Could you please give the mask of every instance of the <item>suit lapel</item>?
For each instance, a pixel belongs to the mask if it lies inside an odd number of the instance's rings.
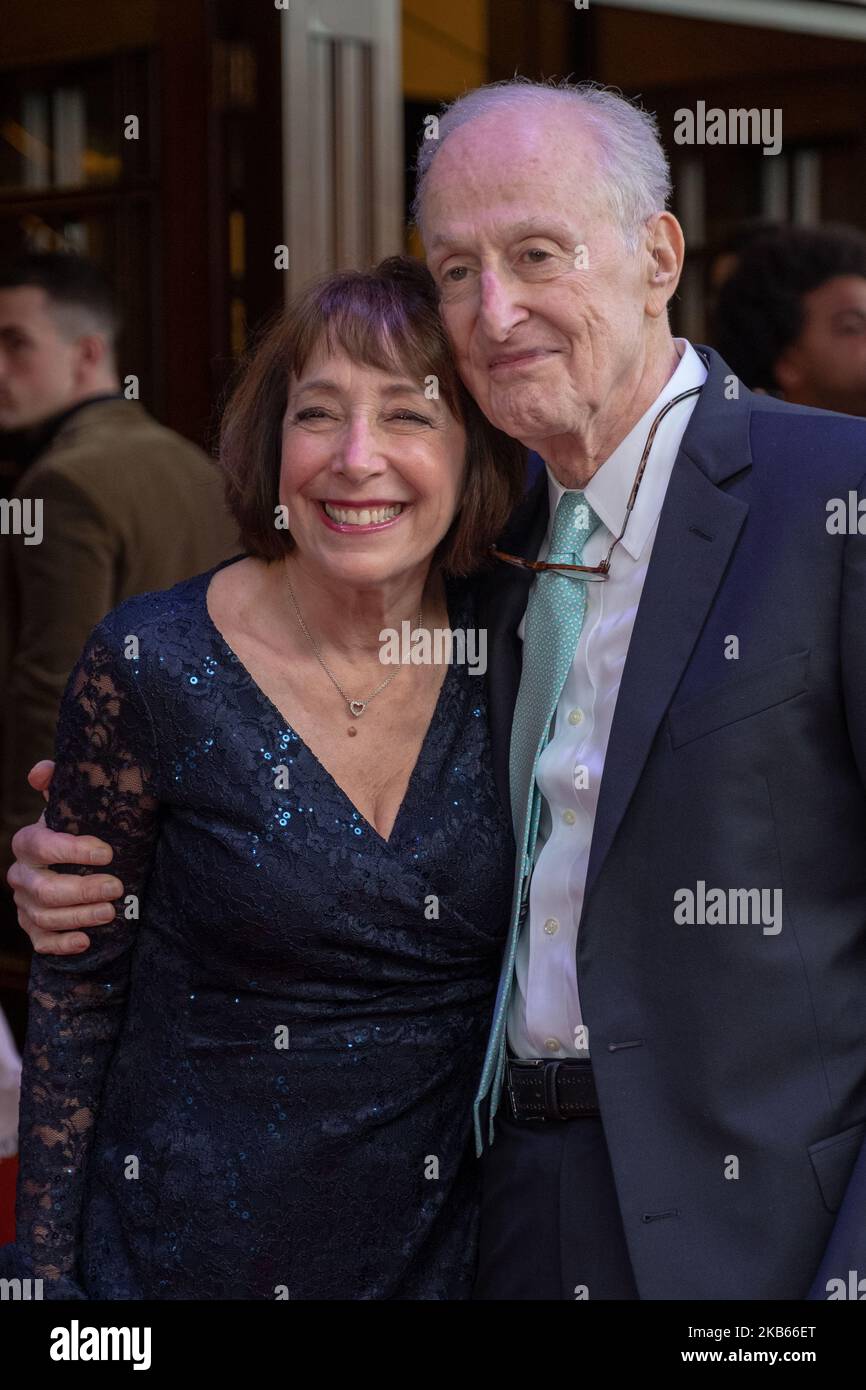
[[[735,379],[721,358],[710,349],[700,349],[711,360],[708,378],[683,438],[665,498],[619,690],[600,789],[584,895],[585,905],[615,838],[645,764],[656,733],[679,684],[717,592],[748,511],[747,504],[718,485],[752,465],[749,438],[751,394],[740,386],[741,399],[727,399],[725,381]]]
[[[748,510],[746,503],[717,489],[692,462],[681,454],[672,474],[628,650],[606,754],[587,873],[585,902],[612,844],[644,766],[656,733],[679,683],[713,601]]]
[[[728,383],[737,380],[721,357],[709,347],[697,347],[710,364],[707,380],[685,433],[666,494],[619,691],[600,790],[584,898],[586,903],[634,792],[660,724],[681,679],[720,584],[747,513],[747,503],[723,490],[721,484],[751,466],[749,435],[752,394],[739,383],[739,397],[729,400]],[[478,620],[489,629],[488,706],[495,777],[504,806],[511,812],[508,764],[511,726],[519,681],[522,645],[516,634],[527,603],[533,573],[500,562],[482,579]],[[527,558],[537,558],[549,520],[546,470],[517,510],[498,547]]]

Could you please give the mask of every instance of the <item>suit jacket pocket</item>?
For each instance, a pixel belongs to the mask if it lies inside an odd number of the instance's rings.
[[[840,1207],[848,1182],[866,1133],[866,1121],[862,1121],[834,1136],[814,1143],[807,1148],[824,1203],[828,1210],[835,1213]]]
[[[669,709],[668,722],[672,743],[675,748],[793,698],[807,690],[809,650],[786,656],[758,670],[743,674]]]

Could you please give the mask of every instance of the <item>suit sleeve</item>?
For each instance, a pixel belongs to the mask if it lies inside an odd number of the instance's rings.
[[[97,835],[113,846],[112,869],[124,882],[125,894],[111,923],[92,930],[90,950],[77,957],[34,956],[31,969],[28,1024],[23,1059],[19,1129],[20,1154],[16,1212],[17,1242],[14,1255],[19,1273],[43,1279],[47,1298],[83,1297],[77,1271],[81,1207],[90,1149],[106,1074],[125,1013],[130,964],[138,922],[127,895],[136,895],[141,916],[145,915],[145,893],[157,837],[158,814],[156,742],[150,716],[132,670],[102,626],[93,633],[71,675],[63,700],[57,734],[57,763],[46,814],[49,829]],[[67,866],[65,871],[88,873],[102,870]]]
[[[845,710],[850,739],[861,782],[866,789],[866,535],[846,536],[840,619],[840,646]],[[866,1277],[866,1145],[864,1141],[851,1175],[824,1255],[807,1296],[810,1301],[826,1300],[833,1286],[832,1281],[841,1279],[847,1288],[849,1271],[859,1271],[858,1277]],[[865,998],[861,1003],[862,1026],[866,1037],[866,1002]],[[858,489],[858,498],[866,497],[865,479]]]

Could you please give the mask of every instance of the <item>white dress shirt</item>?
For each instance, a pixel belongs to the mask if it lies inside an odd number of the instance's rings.
[[[586,1057],[591,1049],[581,1015],[577,984],[576,945],[599,792],[620,683],[664,498],[682,438],[698,396],[678,404],[661,420],[623,541],[615,548],[607,581],[587,581],[587,610],[577,648],[556,712],[553,737],[539,759],[536,779],[543,798],[535,863],[530,885],[529,910],[519,939],[507,1029],[509,1045],[517,1057]],[[590,480],[582,493],[602,521],[584,547],[583,563],[593,565],[601,562],[622,526],[631,489],[653,420],[666,402],[681,392],[704,383],[707,375],[703,361],[687,341],[675,339],[681,362],[650,408]],[[564,490],[548,471],[550,521],[539,559],[547,556],[553,517]],[[524,622],[517,631],[522,641]]]

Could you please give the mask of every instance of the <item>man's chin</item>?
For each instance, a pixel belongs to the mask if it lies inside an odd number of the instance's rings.
[[[518,393],[512,393],[509,400],[490,399],[484,411],[490,421],[500,430],[530,447],[534,447],[533,441],[557,436],[569,432],[569,420],[565,414],[554,414],[551,408],[551,399],[540,392],[534,391],[521,398]]]
[[[558,437],[569,431],[562,421],[547,418],[537,413],[514,412],[497,418],[489,417],[498,429],[512,438],[517,440],[527,448],[537,450],[542,441]]]

